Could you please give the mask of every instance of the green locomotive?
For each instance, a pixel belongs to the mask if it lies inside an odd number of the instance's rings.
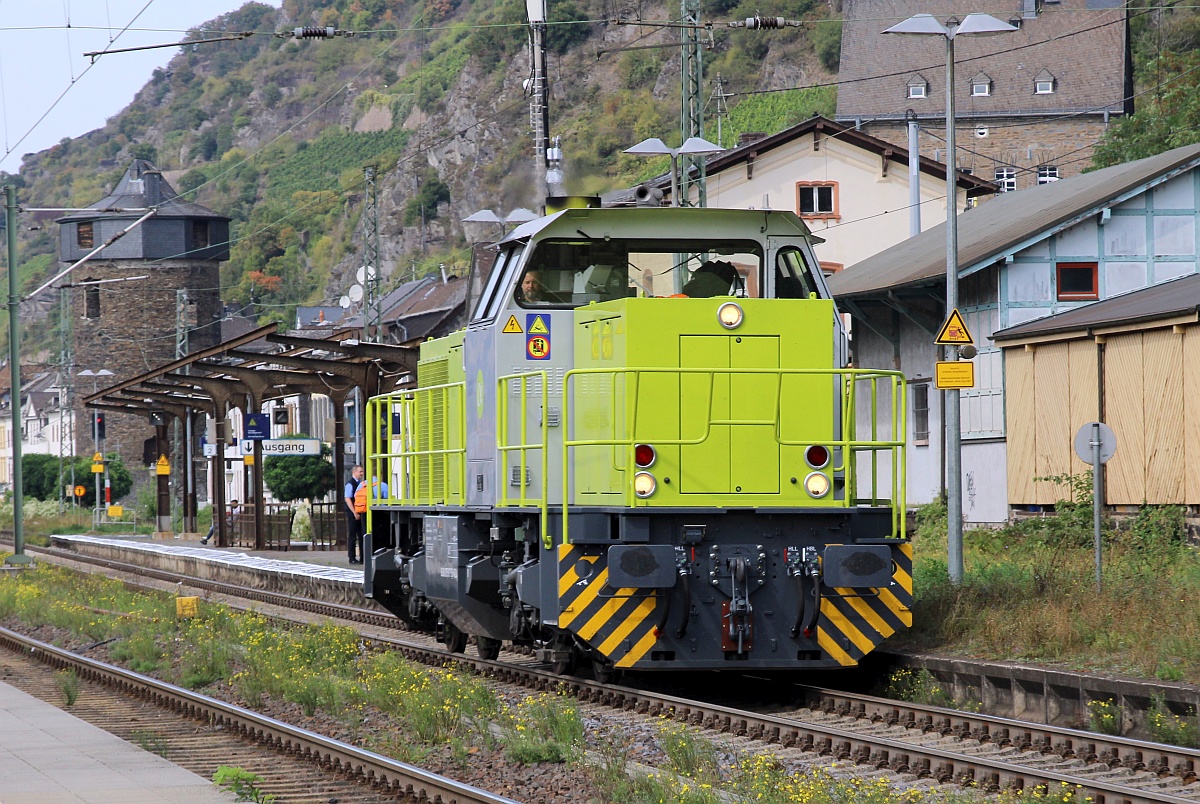
[[[481,656],[495,658],[504,640],[533,646],[540,658],[564,673],[586,660],[602,680],[620,670],[848,667],[911,621],[911,546],[904,527],[905,384],[901,373],[848,368],[846,331],[812,252],[813,235],[789,212],[709,209],[568,209],[520,226],[498,244],[498,258],[464,330],[421,345],[417,387],[370,399],[366,421],[366,477],[385,480],[387,496],[370,501],[365,594],[408,621],[433,626],[451,650],[462,651],[472,635]]]

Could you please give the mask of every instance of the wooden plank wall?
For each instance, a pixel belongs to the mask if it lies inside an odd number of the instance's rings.
[[[1200,327],[1191,326],[1186,328],[1183,338],[1183,398],[1192,404],[1184,404],[1185,415],[1182,434],[1185,447],[1185,459],[1186,472],[1184,482],[1184,499],[1187,504],[1200,504]]]
[[[1105,401],[1106,421],[1116,433],[1118,446],[1116,454],[1106,465],[1106,501],[1110,504],[1140,505],[1145,498],[1145,425],[1144,382],[1142,337],[1139,332],[1111,337],[1105,345],[1104,369],[1105,375]]]
[[[1171,504],[1200,505],[1200,325],[1182,329],[1164,328],[1109,335],[1104,345],[1104,389],[1099,389],[1099,346],[1091,339],[1039,344],[1031,352],[1022,346],[1005,349],[1008,490],[1010,505],[1049,504],[1066,496],[1068,490],[1031,478],[1088,471],[1088,466],[1074,455],[1073,437],[1082,425],[1099,418],[1099,392],[1104,394],[1104,419],[1117,434],[1118,450],[1106,467],[1106,501],[1112,505]]]
[[[1034,354],[1034,396],[1036,400],[1035,457],[1035,479],[1069,474],[1072,470],[1071,457],[1073,450],[1069,432],[1070,414],[1070,386],[1073,379],[1070,370],[1067,341],[1038,345]],[[1055,484],[1041,480],[1034,483],[1035,503],[1050,504],[1070,496],[1069,485]]]
[[[1034,391],[1034,352],[1025,350],[1023,346],[1004,350],[1007,471],[1008,498],[1010,506],[1034,503],[1035,447],[1035,415],[1036,403]]]
[[[1182,435],[1185,409],[1183,391],[1183,336],[1170,329],[1156,329],[1141,334],[1144,366],[1145,443],[1144,450],[1146,458],[1145,503],[1158,505],[1183,502],[1184,496],[1185,459]]]

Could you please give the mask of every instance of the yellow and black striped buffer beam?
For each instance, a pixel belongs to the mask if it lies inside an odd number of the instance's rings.
[[[575,545],[559,545],[558,550],[559,605],[558,626],[574,633],[621,669],[631,667],[650,652],[655,643],[656,608],[661,604],[654,592],[629,588],[612,589],[608,583],[607,555],[604,548],[591,548]]]
[[[846,666],[856,665],[870,651],[902,629],[912,626],[912,546],[909,541],[892,547],[894,569],[891,585],[872,590],[844,588],[824,589],[821,604],[821,616],[818,622],[818,643],[822,650],[840,664]]]

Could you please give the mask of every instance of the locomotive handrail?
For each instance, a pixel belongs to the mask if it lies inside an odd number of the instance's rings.
[[[570,450],[575,447],[606,446],[625,446],[627,467],[635,464],[633,451],[637,442],[638,398],[641,374],[699,375],[710,379],[704,430],[700,438],[652,438],[657,445],[684,446],[703,444],[710,436],[713,426],[772,426],[774,441],[781,446],[805,447],[820,444],[831,450],[831,457],[842,451],[841,464],[829,467],[830,471],[847,473],[847,497],[838,508],[861,504],[890,505],[892,509],[892,535],[899,538],[905,537],[904,505],[905,493],[906,400],[903,374],[897,371],[868,369],[702,368],[658,367],[574,368],[565,373],[563,383],[563,422],[565,429],[562,444],[562,491],[564,502],[570,497]],[[846,437],[838,439],[796,440],[782,437],[783,376],[841,376],[845,384],[840,430],[843,434],[856,432],[857,385],[866,380],[870,386],[871,424],[870,440]],[[635,401],[630,407],[629,436],[625,438],[597,439],[571,439],[571,380],[588,375],[595,376],[633,375],[628,390]],[[713,419],[712,414],[713,397],[712,382],[715,376],[768,375],[777,378],[774,417],[770,419]],[[857,498],[857,470],[847,471],[846,453],[870,452],[871,458],[872,492],[877,494],[879,486],[878,453],[885,450],[892,451],[891,476],[892,498]],[[886,379],[891,387],[891,433],[897,437],[882,440],[879,436],[878,382]],[[629,508],[649,505],[634,494],[631,477],[624,484],[624,501]],[[610,395],[614,427],[627,417],[617,414],[615,384]],[[563,504],[563,544],[569,543],[568,506]]]
[[[518,451],[520,456],[518,471],[518,487],[521,492],[515,504],[524,507],[529,506],[532,501],[527,495],[528,452],[536,450],[541,452],[540,493],[538,498],[540,537],[545,548],[549,550],[552,546],[548,525],[548,477],[549,473],[548,446],[548,373],[544,370],[503,375],[497,378],[497,447],[503,459],[504,474],[499,485],[499,507],[512,504],[508,496],[508,452]],[[536,444],[528,444],[528,381],[535,377],[540,378],[541,416],[540,428],[541,442]],[[519,381],[520,411],[520,443],[509,444],[509,415],[507,387],[514,380]]]
[[[368,401],[366,420],[370,426],[363,429],[366,453],[364,460],[368,483],[377,477],[384,481],[389,480],[387,496],[381,497],[369,496],[367,526],[371,527],[371,508],[378,504],[442,504],[453,496],[463,496],[466,486],[466,436],[465,383],[461,381],[414,389],[409,389],[375,397]],[[434,444],[435,427],[440,427],[442,448],[417,449],[417,431],[424,424],[425,443]],[[443,409],[448,413],[439,418],[432,415],[433,398],[439,393],[443,396]],[[436,480],[440,468],[443,484],[440,499],[435,493]],[[397,439],[400,443],[400,451],[391,451]],[[459,416],[448,415],[451,408],[457,408]],[[430,408],[422,423],[422,412],[426,406]],[[394,473],[393,460],[402,464]],[[377,426],[383,409],[383,427]],[[396,430],[396,414],[399,418],[400,428]]]

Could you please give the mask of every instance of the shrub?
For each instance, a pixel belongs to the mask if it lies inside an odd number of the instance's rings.
[[[1147,725],[1153,740],[1177,746],[1194,748],[1200,746],[1200,731],[1197,727],[1195,709],[1191,710],[1185,718],[1170,711],[1162,694],[1156,694],[1151,696],[1151,704]]]
[[[815,25],[810,38],[819,61],[826,69],[832,72],[838,72],[840,57],[840,48],[842,33],[842,20],[836,20],[822,21]]]
[[[1087,703],[1088,715],[1088,726],[1090,730],[1103,734],[1112,735],[1117,735],[1121,734],[1122,718],[1121,709],[1112,699],[1107,700],[1092,700]]]

